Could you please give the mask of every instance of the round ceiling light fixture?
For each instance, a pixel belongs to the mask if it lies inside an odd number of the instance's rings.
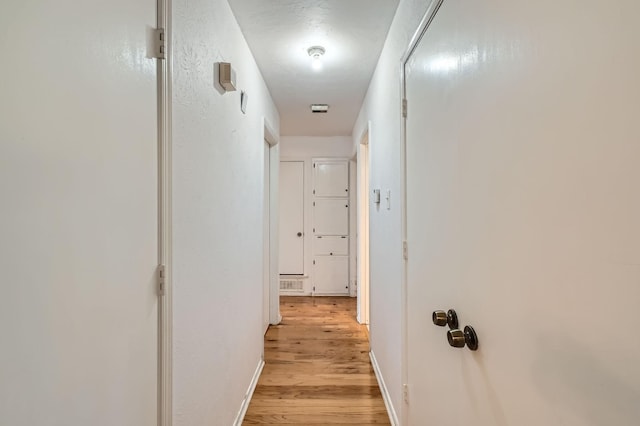
[[[317,71],[322,70],[322,64],[321,59],[325,52],[325,48],[321,46],[312,46],[307,50],[308,54],[312,59],[312,68]]]

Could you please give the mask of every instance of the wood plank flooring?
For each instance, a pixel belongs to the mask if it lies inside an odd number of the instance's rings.
[[[389,418],[369,358],[369,341],[366,327],[359,325],[356,320],[356,299],[345,297],[281,297],[281,311],[283,318],[281,325],[270,327],[265,336],[265,366],[255,391],[243,424],[316,426],[321,425],[389,425]]]

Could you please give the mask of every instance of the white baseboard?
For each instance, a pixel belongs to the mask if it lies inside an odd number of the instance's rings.
[[[392,402],[387,388],[381,373],[376,359],[373,350],[369,353],[373,369],[375,373],[382,395],[389,417],[392,426],[399,426],[400,424],[394,407]]]
[[[257,385],[260,376],[265,364],[264,360],[261,356],[261,358],[253,376],[246,394],[243,400],[239,411],[234,421],[233,426],[241,426],[247,411],[253,394]]]

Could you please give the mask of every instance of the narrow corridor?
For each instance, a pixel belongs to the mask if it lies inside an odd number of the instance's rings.
[[[389,424],[389,420],[376,378],[369,357],[369,345],[367,329],[356,321],[356,299],[347,297],[281,297],[282,321],[280,325],[270,327],[265,337],[265,365],[243,424],[292,424],[303,425],[326,424]]]

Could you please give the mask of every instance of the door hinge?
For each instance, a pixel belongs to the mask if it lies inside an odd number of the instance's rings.
[[[313,204],[314,208],[316,205],[316,203],[314,201]]]
[[[314,234],[316,231],[316,229],[314,227],[313,230]]]
[[[407,241],[403,241],[403,246],[402,250],[403,254],[403,258],[406,260],[408,260],[408,245]]]
[[[313,168],[316,168],[316,163],[313,163]]]
[[[313,262],[314,266],[316,263],[316,261],[314,259]]]
[[[164,296],[165,294],[166,278],[166,270],[165,265],[161,264],[159,264],[157,270],[157,292],[158,296]]]
[[[406,98],[402,100],[402,115],[405,119],[407,116],[407,111],[408,107],[407,104],[407,100]]]
[[[166,59],[166,49],[165,36],[165,32],[164,28],[158,28],[154,30],[154,57],[158,59]]]
[[[403,399],[406,404],[410,403],[409,402],[409,391],[408,386],[407,384],[403,384]]]

